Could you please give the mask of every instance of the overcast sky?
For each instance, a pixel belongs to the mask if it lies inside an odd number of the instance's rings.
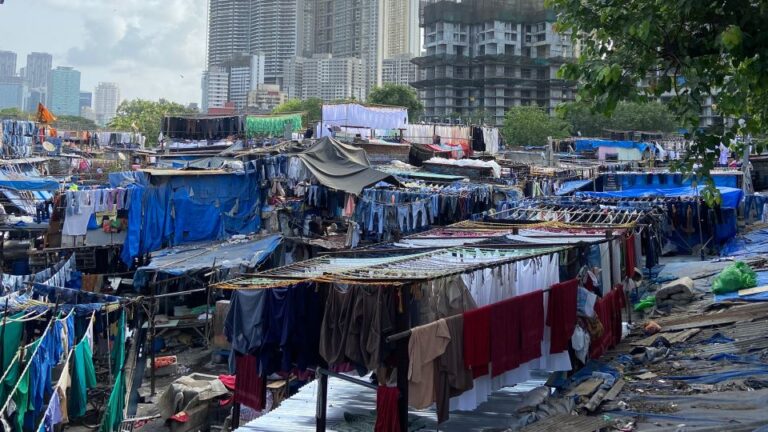
[[[164,98],[185,104],[201,100],[200,80],[205,61],[206,17],[206,0],[6,0],[0,7],[0,50],[16,51],[18,55],[17,68],[24,67],[27,53],[35,51],[52,53],[54,66],[72,66],[82,72],[81,91],[92,91],[99,81],[118,82],[122,99],[141,98],[155,100]]]

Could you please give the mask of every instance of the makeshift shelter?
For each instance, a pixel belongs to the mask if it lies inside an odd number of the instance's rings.
[[[350,145],[344,144],[331,138],[326,137],[321,139],[309,149],[297,155],[308,169],[321,184],[330,188],[347,192],[358,196],[364,188],[382,181],[395,185],[400,183],[389,174],[377,170],[372,168],[364,150]]]

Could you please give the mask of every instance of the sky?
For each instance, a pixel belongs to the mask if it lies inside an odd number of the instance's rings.
[[[53,55],[53,66],[71,66],[81,71],[81,91],[93,91],[98,82],[116,82],[120,86],[122,100],[139,98],[154,100],[162,98],[184,104],[199,102],[201,96],[200,81],[205,64],[206,18],[206,0],[6,0],[0,7],[0,49],[18,53],[17,68],[24,67],[28,52],[47,52]]]

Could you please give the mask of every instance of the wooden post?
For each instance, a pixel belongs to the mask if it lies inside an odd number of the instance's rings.
[[[232,419],[232,430],[239,428],[240,424],[240,420],[241,404],[237,402],[235,402],[233,406]]]

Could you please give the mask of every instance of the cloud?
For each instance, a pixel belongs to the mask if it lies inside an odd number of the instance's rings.
[[[7,0],[0,8],[0,48],[19,52],[19,67],[23,66],[26,54],[33,51],[51,52],[54,56],[54,66],[73,66],[82,72],[81,91],[91,91],[99,81],[117,82],[121,89],[121,96],[125,99],[141,98],[152,99],[164,98],[184,103],[200,100],[200,77],[205,64],[206,14],[206,0]]]

